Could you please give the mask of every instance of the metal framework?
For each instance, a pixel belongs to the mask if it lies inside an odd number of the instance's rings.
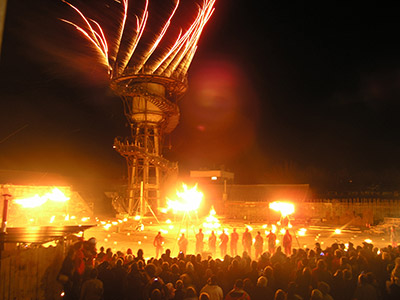
[[[167,177],[176,174],[178,170],[178,163],[166,160],[162,154],[163,144],[165,135],[173,131],[178,124],[180,115],[177,103],[187,89],[186,76],[181,80],[156,75],[138,74],[120,76],[112,82],[111,87],[122,99],[124,103],[124,111],[131,128],[131,136],[123,139],[117,137],[114,142],[114,148],[126,159],[128,167],[128,182],[127,197],[125,205],[130,215],[138,214],[144,216],[149,210],[154,214],[157,208],[163,205],[161,201],[161,192],[163,183]]]

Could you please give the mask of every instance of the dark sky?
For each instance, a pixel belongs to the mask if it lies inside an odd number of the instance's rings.
[[[223,166],[234,172],[238,183],[294,183],[331,184],[350,181],[364,185],[379,184],[397,184],[400,179],[399,97],[400,93],[400,46],[399,39],[400,21],[395,3],[378,2],[373,5],[365,2],[317,1],[247,1],[217,0],[215,13],[204,31],[189,73],[189,91],[180,103],[182,121],[168,140],[173,149],[165,151],[166,157],[179,162],[182,175],[192,168]],[[9,1],[0,64],[1,127],[0,132],[0,169],[15,169],[57,172],[70,175],[122,177],[126,173],[124,160],[112,148],[114,137],[128,135],[121,101],[108,89],[106,71],[96,61],[91,51],[72,29],[58,19],[70,16],[70,10],[60,1]]]

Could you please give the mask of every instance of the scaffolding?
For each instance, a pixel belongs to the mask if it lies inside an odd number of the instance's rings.
[[[111,87],[117,95],[121,96],[124,104],[124,112],[131,128],[131,136],[123,139],[117,137],[114,142],[114,148],[127,160],[128,174],[128,184],[126,196],[123,200],[129,215],[145,215],[149,212],[153,213],[164,204],[161,198],[161,191],[166,178],[177,175],[179,165],[175,162],[171,162],[164,158],[162,152],[165,135],[173,131],[178,124],[180,115],[177,102],[184,94],[187,88],[186,78],[179,80],[161,76],[142,74],[120,76],[112,82]]]

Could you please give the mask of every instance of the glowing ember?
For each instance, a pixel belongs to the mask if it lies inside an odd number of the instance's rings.
[[[294,213],[295,209],[293,204],[292,203],[275,201],[269,204],[269,208],[273,210],[281,213],[282,217],[285,217]]]
[[[370,239],[366,239],[363,241],[369,244],[372,244],[372,240]]]
[[[49,201],[58,202],[63,202],[61,203],[68,201],[70,198],[66,196],[57,188],[53,188],[52,192],[50,193],[46,193],[45,195],[41,196],[37,194],[32,197],[23,199],[17,199],[13,201],[25,208],[33,208],[38,207],[44,204]]]
[[[193,188],[189,189],[186,184],[182,184],[183,192],[178,191],[176,192],[177,200],[171,200],[167,198],[167,204],[169,210],[170,208],[174,212],[184,212],[197,211],[202,201],[203,197],[203,193],[197,190],[197,183]]]

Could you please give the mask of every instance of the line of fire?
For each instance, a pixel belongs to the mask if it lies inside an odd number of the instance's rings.
[[[379,194],[371,192],[360,192],[356,194],[318,194],[307,184],[235,184],[235,173],[222,169],[191,170],[189,177],[179,174],[178,163],[169,161],[162,155],[165,139],[178,125],[180,116],[179,103],[187,89],[187,73],[203,29],[213,14],[215,0],[204,0],[196,9],[191,25],[170,34],[170,24],[176,21],[180,3],[175,1],[169,16],[158,29],[158,33],[142,45],[151,17],[148,7],[149,0],[136,14],[134,29],[125,33],[129,1],[116,2],[122,14],[115,41],[109,45],[100,21],[94,21],[77,7],[65,1],[66,10],[76,14],[74,21],[60,20],[96,51],[110,76],[110,88],[122,99],[125,115],[130,127],[130,137],[115,139],[113,147],[127,162],[127,182],[121,183],[69,178],[56,174],[0,170],[0,208],[2,217],[0,243],[0,299],[23,298],[34,293],[37,299],[48,299],[49,294],[61,294],[61,287],[56,280],[66,249],[77,240],[94,240],[97,246],[125,252],[129,249],[143,249],[146,260],[157,255],[152,241],[159,232],[164,238],[163,248],[171,250],[173,255],[179,255],[178,239],[184,234],[188,241],[187,253],[196,254],[196,235],[201,228],[206,239],[213,234],[249,231],[267,236],[271,232],[277,234],[276,244],[280,246],[287,231],[293,236],[295,246],[301,248],[311,247],[316,243],[329,245],[334,242],[349,243],[373,243],[378,247],[393,243],[393,232],[400,222],[399,194]],[[223,259],[223,255],[206,246],[201,253],[205,258],[209,255]],[[175,41],[166,46],[165,39]],[[238,253],[246,250],[239,245]],[[149,34],[157,32],[153,27]]]

